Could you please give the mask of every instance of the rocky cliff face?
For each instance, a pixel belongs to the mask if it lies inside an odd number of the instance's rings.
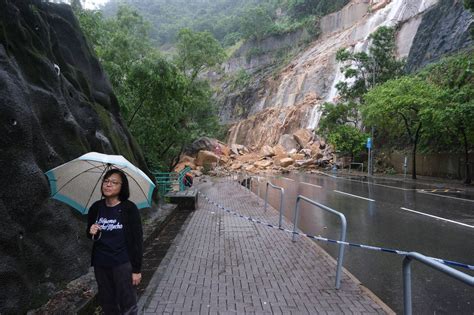
[[[233,113],[225,117],[224,121],[235,121],[244,118],[230,130],[229,143],[241,140],[243,144],[250,146],[260,144],[262,139],[270,139],[274,142],[266,144],[273,145],[284,132],[290,133],[296,131],[280,127],[283,120],[287,126],[303,126],[312,130],[317,126],[321,112],[320,105],[325,101],[333,101],[337,96],[336,83],[344,79],[334,56],[339,49],[344,48],[354,51],[362,51],[368,48],[370,34],[382,25],[397,27],[397,52],[400,57],[407,57],[410,69],[416,69],[425,64],[442,56],[468,46],[473,46],[469,34],[469,28],[473,21],[471,14],[463,9],[462,1],[452,0],[353,0],[339,12],[334,13],[323,18],[320,22],[321,36],[287,65],[281,72],[255,84],[243,94],[233,98],[233,107],[226,112]],[[232,111],[232,108],[243,108],[248,116],[241,117],[242,110]],[[268,113],[276,119],[267,119],[264,113]],[[294,110],[306,110],[295,116]],[[297,117],[302,120],[294,122],[290,120]],[[267,124],[263,127],[259,126],[260,122]],[[255,129],[247,130],[241,126]]]
[[[474,45],[474,41],[470,35],[470,29],[474,26],[472,13],[464,9],[462,1],[440,1],[440,3],[424,14],[413,41],[407,61],[407,67],[409,71],[414,71],[424,66],[429,63],[434,62],[446,55]]]
[[[89,48],[69,6],[31,0],[19,1],[0,0],[0,174],[2,178],[0,185],[0,304],[0,314],[21,313],[45,301],[59,286],[87,272],[90,260],[89,251],[91,243],[85,238],[85,219],[70,208],[49,198],[49,185],[43,173],[47,170],[90,151],[122,154],[146,171],[146,166],[139,149],[127,130],[120,116],[117,100],[99,63]]]

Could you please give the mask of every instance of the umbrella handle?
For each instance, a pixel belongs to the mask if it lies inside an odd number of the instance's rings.
[[[102,231],[101,231],[100,227],[99,230],[97,231],[95,235],[90,234],[92,235],[92,239],[93,241],[97,241],[100,240]],[[94,224],[98,225],[98,224],[97,220]],[[98,236],[97,239],[95,238],[97,234],[98,231]]]
[[[100,240],[101,236],[101,231],[98,232],[98,237],[99,238],[95,239],[96,235],[92,235],[92,239],[93,241],[97,241]]]

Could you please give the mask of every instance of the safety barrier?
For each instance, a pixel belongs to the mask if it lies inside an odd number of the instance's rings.
[[[474,277],[459,271],[455,269],[445,265],[431,258],[416,252],[407,253],[403,261],[403,284],[404,306],[404,315],[412,315],[412,301],[411,278],[411,264],[413,260],[416,260],[451,277],[461,281],[471,286],[474,286]]]
[[[158,185],[158,192],[160,196],[164,196],[169,192],[176,190],[182,191],[185,190],[185,179],[186,173],[190,172],[192,168],[186,167],[179,172],[151,172],[155,177],[156,181]]]
[[[320,236],[311,235],[304,233],[300,232],[296,232],[293,230],[289,230],[263,222],[255,220],[248,218],[237,213],[231,210],[226,209],[218,204],[205,197],[208,200],[213,204],[226,211],[233,214],[245,219],[256,222],[256,223],[260,223],[272,228],[276,228],[283,231],[288,232],[294,235],[298,235],[312,239],[318,241],[333,243],[341,245],[365,249],[375,251],[390,253],[405,256],[410,252],[407,251],[396,249],[366,245],[348,242],[325,238]],[[474,265],[471,265],[450,260],[443,259],[434,257],[427,257],[443,264],[467,269],[474,270]],[[235,181],[236,177],[231,177],[230,181],[237,184],[237,185],[242,186],[237,182]],[[245,189],[244,187],[241,189]]]
[[[299,215],[299,211],[300,201],[304,201],[313,205],[323,210],[333,214],[339,217],[341,221],[341,232],[339,242],[345,242],[347,226],[347,222],[345,216],[341,213],[335,210],[321,204],[303,196],[299,195],[297,196],[294,214],[294,223],[292,241],[295,242],[296,238],[297,231],[296,233],[298,219]],[[336,278],[336,289],[340,289],[340,282],[342,266],[343,263],[344,247],[342,243],[339,246],[339,253],[337,261]]]
[[[277,186],[269,182],[266,183],[265,202],[264,207],[264,211],[267,211],[268,197],[268,189],[270,185],[270,187],[280,191],[280,200],[279,219],[279,227],[283,226],[282,225],[283,212],[284,200],[284,188]]]

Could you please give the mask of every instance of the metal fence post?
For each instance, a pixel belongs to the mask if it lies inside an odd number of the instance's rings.
[[[410,257],[406,256],[403,260],[403,285],[404,307],[404,314],[407,315],[412,315],[412,303],[411,296],[412,298],[411,287],[411,261],[412,261]]]
[[[295,239],[296,233],[297,225],[299,214],[299,208],[300,200],[305,201],[323,210],[331,213],[338,216],[341,222],[341,232],[339,241],[345,242],[347,226],[347,222],[345,216],[341,213],[335,210],[321,204],[303,196],[298,195],[296,199],[295,211],[294,212],[294,226],[293,230],[292,241],[295,242],[296,238]],[[339,253],[337,261],[336,280],[336,289],[340,289],[340,283],[344,251],[344,245],[339,243]]]
[[[279,227],[281,228],[283,216],[284,198],[284,188],[271,184],[273,183],[267,182],[266,185],[265,201],[264,208],[265,213],[267,209],[268,199],[268,190],[269,186],[280,191],[280,200],[279,219]]]
[[[467,284],[474,287],[474,276],[471,276],[451,267],[447,266],[432,258],[428,257],[416,252],[411,252],[406,255],[403,261],[403,273],[404,305],[404,311],[405,315],[412,315],[412,300],[411,277],[411,269],[410,267],[411,261],[416,260],[424,264],[449,276]]]

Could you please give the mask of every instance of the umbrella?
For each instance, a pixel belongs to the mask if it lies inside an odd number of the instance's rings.
[[[143,208],[150,207],[152,195],[155,185],[147,175],[121,155],[108,155],[94,152],[90,152],[46,172],[51,188],[51,197],[67,204],[76,209],[83,214],[87,214],[90,206],[97,200],[102,199],[101,188],[101,181],[104,174],[110,169],[114,168],[119,169],[126,174],[129,182],[130,190],[130,196],[129,200],[135,203],[138,208]]]

